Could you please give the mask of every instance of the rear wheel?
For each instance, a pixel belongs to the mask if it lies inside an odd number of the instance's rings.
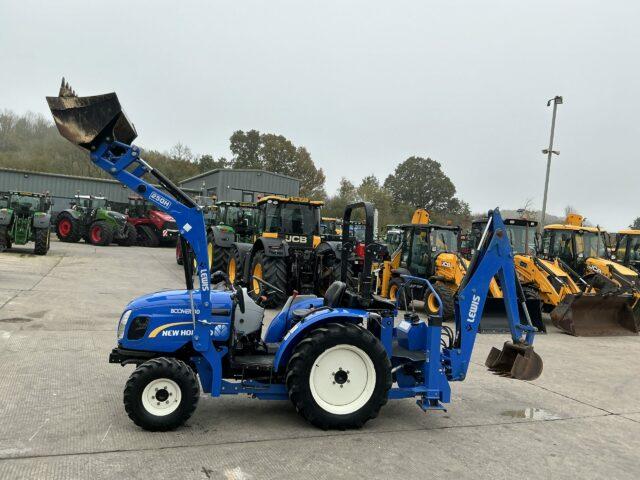
[[[80,222],[67,212],[62,212],[57,217],[55,226],[56,234],[59,240],[65,242],[72,242],[74,243],[79,241],[82,235]]]
[[[251,294],[254,298],[258,298],[265,287],[255,278],[260,278],[264,280],[280,290],[280,292],[270,292],[267,299],[263,304],[268,308],[273,308],[283,305],[287,299],[287,270],[286,259],[281,257],[266,257],[263,251],[259,251],[255,255],[252,263],[251,272],[250,290]]]
[[[147,225],[138,225],[136,229],[137,229],[137,244],[141,246],[154,248],[159,246],[160,240],[154,229],[153,229]]]
[[[111,226],[107,222],[103,221],[96,221],[90,225],[89,229],[88,238],[92,245],[101,246],[108,246],[112,242],[113,238],[113,231]]]
[[[45,255],[49,249],[49,244],[50,232],[49,228],[39,228],[34,230],[34,244],[35,242],[34,250],[34,254],[39,255]]]
[[[443,321],[452,321],[454,318],[454,293],[450,288],[443,284],[438,282],[433,285],[435,291],[436,291],[442,302],[443,314],[442,312]],[[438,315],[439,311],[439,304],[435,295],[427,288],[425,294],[425,302],[424,307],[426,313],[433,316]]]
[[[344,324],[332,323],[318,328],[309,333],[297,346],[287,366],[286,385],[289,396],[297,411],[310,423],[323,429],[335,429],[360,428],[369,420],[377,416],[381,407],[386,403],[388,392],[392,384],[391,365],[388,357],[381,343],[372,333],[354,324]]]
[[[130,223],[126,223],[124,229],[123,238],[116,241],[117,244],[121,246],[132,246],[136,244],[137,240],[137,232],[134,226]]]
[[[195,374],[189,366],[180,360],[162,357],[150,360],[139,366],[132,374],[126,384],[124,392],[124,403],[126,412],[135,424],[146,430],[155,431],[165,431],[174,429],[184,424],[194,412],[199,398],[199,385]]]
[[[9,241],[8,231],[6,226],[0,226],[0,252],[2,252],[10,248],[10,239]]]
[[[212,273],[218,271],[226,272],[230,258],[230,249],[225,247],[216,247],[212,237],[208,245],[209,251],[210,268]]]

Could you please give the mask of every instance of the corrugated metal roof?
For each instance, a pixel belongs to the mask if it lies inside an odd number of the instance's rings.
[[[214,169],[195,176],[181,180],[180,183],[182,183],[194,180],[220,172],[256,172],[265,173],[276,176],[293,180],[300,182],[300,179],[290,176],[283,174],[268,171],[260,169]]]

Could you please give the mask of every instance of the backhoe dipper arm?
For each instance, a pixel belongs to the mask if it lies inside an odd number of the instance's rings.
[[[450,380],[463,380],[466,375],[489,289],[493,276],[498,275],[502,290],[513,343],[519,345],[532,345],[536,330],[525,317],[525,324],[521,323],[518,307],[517,279],[513,259],[513,255],[503,222],[498,209],[489,212],[489,218],[478,247],[470,263],[459,289],[455,306],[456,336],[453,347],[443,350],[444,360],[450,366],[449,376]],[[526,312],[526,307],[522,301],[522,306]]]

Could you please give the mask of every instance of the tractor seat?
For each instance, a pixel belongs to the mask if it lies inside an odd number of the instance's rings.
[[[339,306],[346,289],[346,283],[339,281],[334,281],[325,292],[324,299],[324,307],[334,308]],[[296,320],[299,320],[305,317],[316,309],[294,309],[293,314]]]

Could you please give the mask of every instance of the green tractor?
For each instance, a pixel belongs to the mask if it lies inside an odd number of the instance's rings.
[[[135,227],[127,221],[127,217],[121,213],[113,211],[109,208],[106,198],[88,195],[76,195],[74,206],[59,213],[55,222],[55,231],[60,241],[74,243],[82,239],[89,243],[99,246],[106,246],[113,242],[121,246],[131,246],[136,244],[137,234]]]
[[[208,226],[207,231],[210,252],[211,267],[212,271],[227,271],[234,242],[247,243],[252,243],[256,234],[256,225],[258,213],[257,203],[232,201],[220,201],[215,204],[217,209],[213,225]]]
[[[51,200],[48,195],[28,192],[10,192],[0,195],[0,252],[10,248],[14,245],[24,245],[30,241],[34,241],[34,254],[39,255],[46,255],[50,246],[50,214]]]

